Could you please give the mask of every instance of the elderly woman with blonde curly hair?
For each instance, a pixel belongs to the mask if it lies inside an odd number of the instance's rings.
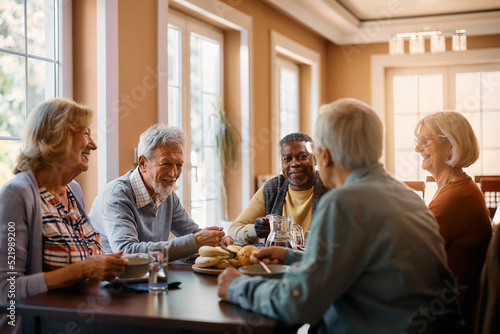
[[[415,151],[423,157],[422,168],[431,173],[437,183],[438,189],[428,207],[437,219],[441,236],[444,238],[448,264],[458,282],[458,301],[467,324],[471,327],[481,270],[492,231],[489,212],[486,206],[483,194],[472,178],[462,170],[476,162],[479,156],[479,145],[471,125],[463,115],[454,111],[447,111],[429,115],[420,120],[415,127],[416,143]]]
[[[5,184],[0,191],[0,294],[2,303],[7,303],[10,298],[8,277],[15,275],[15,299],[45,292],[52,289],[67,287],[87,279],[106,280],[120,274],[128,260],[121,258],[121,254],[104,255],[100,246],[99,235],[95,233],[88,218],[81,188],[74,178],[89,168],[89,154],[97,148],[89,129],[93,110],[69,100],[53,99],[41,103],[30,113],[24,131],[21,150],[14,171],[15,177]],[[15,255],[15,262],[8,263],[9,255]]]

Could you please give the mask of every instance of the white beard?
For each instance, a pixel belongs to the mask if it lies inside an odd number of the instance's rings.
[[[154,189],[156,193],[162,195],[160,196],[168,197],[174,190],[174,186],[164,186],[160,184],[155,184]]]

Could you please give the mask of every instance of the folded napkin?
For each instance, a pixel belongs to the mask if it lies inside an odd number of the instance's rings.
[[[148,282],[137,282],[133,283],[117,281],[107,283],[104,287],[105,288],[112,291],[121,291],[123,290],[133,292],[148,292],[149,290]],[[173,289],[178,288],[181,283],[182,282],[175,281],[169,282],[167,284],[169,290]]]

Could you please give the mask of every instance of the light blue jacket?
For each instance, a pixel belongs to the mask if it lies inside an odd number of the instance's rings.
[[[333,189],[322,197],[311,225],[311,234],[306,251],[302,254],[290,250],[287,254],[286,263],[295,262],[289,272],[280,280],[266,280],[260,277],[239,277],[230,284],[228,291],[228,300],[243,307],[284,321],[289,324],[320,322],[319,333],[351,334],[424,333],[460,333],[463,325],[456,303],[456,290],[452,276],[447,266],[443,241],[438,232],[438,225],[419,196],[388,175],[379,164],[372,167],[353,170],[343,186]]]

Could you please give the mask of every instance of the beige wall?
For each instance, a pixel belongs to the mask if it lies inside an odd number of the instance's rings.
[[[74,100],[81,103],[89,106],[96,111],[97,103],[97,94],[96,87],[97,83],[96,58],[96,0],[74,0],[72,4],[73,40],[73,86],[74,90],[73,95]],[[85,197],[87,209],[90,210],[91,205],[97,193],[97,152],[93,151],[90,157],[89,170],[81,175],[76,179],[82,187]],[[91,127],[92,137],[96,140],[97,134],[95,117]]]
[[[251,141],[250,146],[258,158],[252,161],[255,175],[266,174],[271,171],[269,125],[271,116],[270,95],[270,31],[274,30],[320,54],[322,72],[320,105],[342,97],[354,97],[370,103],[370,58],[372,54],[387,54],[387,43],[356,46],[337,46],[287,17],[259,0],[245,1],[223,1],[253,18],[254,114],[250,116],[254,131],[250,135]],[[119,171],[121,175],[133,167],[133,150],[137,145],[139,135],[148,127],[156,122],[156,80],[167,80],[155,72],[156,64],[156,0],[119,0],[118,5],[119,45]],[[96,109],[96,0],[73,0],[74,98]],[[232,112],[231,116],[237,117],[239,93],[238,79],[235,74],[238,64],[235,58],[238,52],[239,34],[227,31],[224,36],[228,42],[224,50],[226,59],[225,78],[225,107]],[[89,171],[78,178],[84,190],[88,208],[97,194],[97,154],[93,153]],[[227,181],[230,186],[228,195],[230,212],[228,219],[234,219],[240,212],[240,198],[239,170],[232,168],[227,176]],[[469,48],[500,47],[500,35],[481,37],[469,37]]]
[[[133,163],[133,149],[137,147],[140,134],[157,121],[156,110],[156,65],[156,0],[119,0],[118,4],[119,54],[119,102],[120,109],[119,124],[119,171],[120,175],[135,167]]]
[[[315,33],[285,16],[260,0],[254,1],[237,1],[225,0],[227,4],[252,17],[254,43],[253,47],[254,83],[254,107],[255,113],[251,116],[254,132],[250,134],[250,147],[254,149],[254,156],[259,158],[253,161],[255,175],[271,173],[271,151],[270,132],[272,131],[269,127],[271,118],[270,89],[270,35],[272,29],[320,54],[322,60],[321,67],[326,68],[327,41]],[[320,84],[324,87],[327,79],[323,76]],[[323,96],[318,97],[320,101],[324,101],[324,89]]]
[[[224,83],[231,82],[231,84],[224,85],[224,105],[227,116],[233,120],[232,124],[237,128],[242,127],[238,120],[241,113],[240,106],[240,80],[239,76],[240,70],[240,33],[235,31],[226,31],[224,34]],[[225,218],[233,220],[241,211],[241,183],[241,170],[240,159],[241,151],[238,149],[236,160],[238,161],[226,168],[224,182],[226,186],[227,214]],[[241,141],[235,138],[238,143]]]

